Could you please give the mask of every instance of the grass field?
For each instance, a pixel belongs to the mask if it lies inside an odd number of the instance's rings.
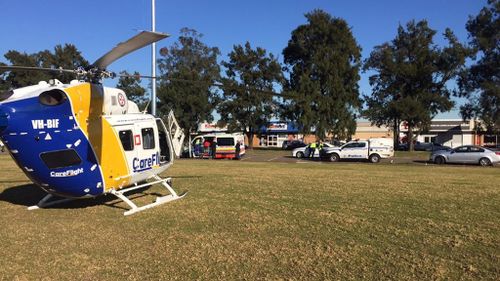
[[[188,195],[183,199],[127,217],[122,215],[125,205],[111,196],[74,202],[48,209],[27,211],[26,207],[36,203],[44,194],[29,182],[7,155],[0,155],[0,278],[6,280],[98,280],[283,279],[319,280],[380,279],[406,280],[479,279],[499,280],[500,273],[500,168],[467,166],[403,165],[357,163],[322,164],[315,162],[299,164],[243,161],[179,160],[166,175],[173,175],[175,190],[189,190]],[[144,193],[151,194],[162,190],[153,187]],[[151,196],[138,198],[139,201],[151,200]]]

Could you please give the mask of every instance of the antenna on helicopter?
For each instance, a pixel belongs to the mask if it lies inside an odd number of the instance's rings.
[[[151,102],[151,98],[146,105],[146,106],[142,112],[143,114],[147,114],[147,111],[149,106]]]

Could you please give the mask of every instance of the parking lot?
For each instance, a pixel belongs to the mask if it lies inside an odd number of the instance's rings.
[[[349,164],[370,163],[366,160],[342,160],[338,162],[321,161],[317,158],[297,158],[292,156],[291,151],[288,150],[266,149],[257,148],[252,150],[247,150],[246,155],[239,161],[256,162],[273,162],[278,163],[301,164],[332,165],[344,164],[349,163]],[[374,165],[386,164],[401,165],[436,165],[428,161],[429,159],[430,152],[420,151],[411,152],[405,151],[396,151],[395,156],[389,159],[382,159],[379,163]],[[474,167],[474,165],[464,165],[461,166],[467,166]],[[495,165],[496,168],[500,168],[500,165]]]

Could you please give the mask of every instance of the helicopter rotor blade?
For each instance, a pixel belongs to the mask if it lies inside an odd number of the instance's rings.
[[[153,79],[153,78],[157,79],[160,77],[155,77],[147,75],[143,75],[137,74],[139,75],[129,74],[117,74],[114,76],[119,77],[136,78],[140,78]]]
[[[261,94],[284,98],[291,98],[291,95],[283,93],[278,93],[273,91],[267,90],[258,89],[251,87],[244,87],[248,90]],[[177,78],[166,78],[167,81],[184,83],[189,84],[201,84],[205,85],[208,83],[204,81],[199,81]],[[113,77],[118,77],[139,78],[143,78],[150,79],[154,78],[158,79],[162,79],[163,78],[158,76],[156,77],[146,75],[142,75],[138,74],[139,75],[129,74],[114,74]],[[219,82],[211,82],[213,83],[209,83],[211,87],[212,86],[220,88],[224,87],[223,83]]]
[[[20,66],[8,65],[4,66],[0,65],[0,72],[1,70],[8,71],[14,71],[18,70],[23,71],[40,71],[58,73],[68,73],[77,74],[77,71],[73,70],[66,69],[60,68],[48,68],[38,67]]]
[[[168,34],[157,32],[143,31],[128,40],[124,42],[120,43],[110,51],[94,62],[92,66],[96,67],[100,69],[105,69],[109,65],[120,58],[136,50],[146,46],[150,44],[165,38],[169,36]]]

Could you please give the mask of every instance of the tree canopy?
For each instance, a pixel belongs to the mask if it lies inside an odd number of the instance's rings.
[[[232,51],[228,54],[229,60],[221,63],[226,69],[226,77],[222,79],[223,100],[218,107],[222,122],[227,124],[230,130],[241,130],[247,135],[250,148],[253,144],[253,136],[261,127],[266,125],[275,114],[277,109],[276,100],[272,95],[267,95],[263,92],[272,92],[275,85],[280,84],[283,80],[283,74],[279,63],[272,53],[268,54],[265,49],[258,47],[253,49],[248,41],[244,46],[238,45],[234,46]]]
[[[361,51],[346,21],[340,18],[335,18],[321,10],[315,10],[305,15],[308,23],[300,26],[293,30],[287,46],[283,51],[284,61],[290,71],[290,78],[286,90],[290,98],[285,105],[285,116],[298,122],[304,133],[309,133],[313,128],[318,137],[324,139],[327,134],[342,138],[347,138],[354,134],[356,127],[356,112],[361,108],[361,103],[358,86]]]
[[[218,100],[217,96],[217,92],[213,85],[220,77],[220,69],[217,59],[220,54],[218,48],[208,46],[201,41],[203,35],[192,29],[183,28],[177,42],[176,42],[169,48],[162,48],[160,52],[161,56],[159,60],[160,77],[158,91],[159,103],[158,107],[161,113],[166,114],[172,109],[180,125],[184,129],[186,134],[188,134],[197,129],[198,124],[204,121],[209,121],[213,120],[212,113]]]
[[[13,50],[8,51],[4,56],[8,61],[10,65],[27,66],[50,68],[54,68],[75,69],[80,66],[85,67],[89,65],[88,61],[84,58],[75,46],[71,44],[65,44],[64,46],[58,45],[54,48],[53,52],[46,50],[31,54],[24,53]],[[4,74],[4,87],[9,88],[18,88],[36,84],[40,81],[46,81],[50,79],[55,78],[66,84],[76,77],[74,75],[67,73],[32,71],[25,71],[15,70]]]
[[[466,27],[469,33],[470,43],[476,53],[477,58],[474,63],[463,72],[459,80],[459,83],[461,91],[459,96],[468,98],[468,102],[461,107],[461,113],[464,119],[477,117],[483,121],[488,131],[493,132],[493,131],[500,132],[500,25],[500,1],[496,0],[488,0],[488,6],[483,8],[476,17],[471,17],[467,23]]]
[[[364,97],[367,107],[364,114],[373,124],[380,125],[384,124],[395,128],[395,137],[399,136],[399,122],[404,121],[408,124],[408,137],[410,150],[413,150],[413,132],[415,128],[424,129],[429,125],[431,120],[437,113],[448,111],[452,108],[454,103],[451,99],[452,90],[447,87],[446,83],[457,76],[462,69],[466,58],[470,53],[469,49],[460,44],[452,32],[448,28],[444,35],[449,45],[440,49],[433,41],[436,31],[429,28],[427,22],[424,20],[419,22],[411,21],[407,23],[405,27],[399,25],[397,37],[390,42],[375,47],[370,56],[365,62],[364,69],[376,72],[369,79],[373,94]]]

